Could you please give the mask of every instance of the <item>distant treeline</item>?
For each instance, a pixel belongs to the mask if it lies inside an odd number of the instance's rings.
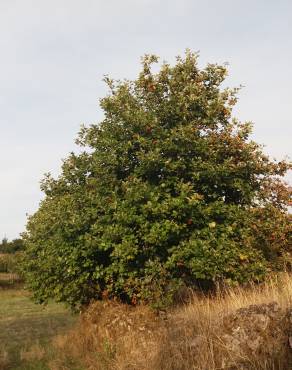
[[[7,238],[3,238],[1,243],[0,244],[0,253],[5,254],[12,254],[20,251],[24,249],[24,244],[22,239],[18,238],[11,241],[7,241],[9,240]]]

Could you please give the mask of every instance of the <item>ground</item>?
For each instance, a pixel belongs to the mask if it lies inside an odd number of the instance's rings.
[[[47,369],[46,360],[42,354],[42,350],[51,339],[55,335],[65,332],[74,325],[76,318],[70,311],[60,304],[51,303],[46,306],[42,306],[34,303],[31,299],[29,293],[25,291],[22,285],[16,281],[11,281],[11,276],[4,274],[0,274],[0,369],[26,370],[33,369]]]

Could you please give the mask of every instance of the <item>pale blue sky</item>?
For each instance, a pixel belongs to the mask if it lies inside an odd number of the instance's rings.
[[[101,78],[106,74],[119,78],[135,78],[139,68],[140,56],[146,53],[154,53],[169,61],[174,61],[174,56],[183,53],[186,48],[201,52],[200,65],[204,66],[208,62],[230,62],[229,86],[245,85],[235,114],[242,120],[252,120],[255,124],[254,139],[266,145],[265,151],[273,157],[281,158],[288,154],[292,158],[291,92],[292,80],[292,1],[288,0],[136,0],[78,0],[0,0],[0,169],[1,173],[0,192],[0,238],[5,234],[11,239],[24,230],[27,214],[35,211],[42,196],[39,189],[39,182],[45,172],[58,173],[62,158],[75,149],[74,140],[81,124],[97,123],[102,115],[97,100],[107,92]]]

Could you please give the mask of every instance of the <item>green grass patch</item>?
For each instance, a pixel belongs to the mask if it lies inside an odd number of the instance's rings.
[[[0,369],[11,369],[15,370],[22,369],[47,369],[45,363],[45,359],[47,352],[42,355],[40,348],[47,349],[49,345],[50,339],[54,336],[66,332],[75,323],[76,317],[71,312],[62,305],[54,303],[50,303],[45,306],[35,304],[30,298],[29,293],[24,290],[20,285],[14,286],[0,277]]]

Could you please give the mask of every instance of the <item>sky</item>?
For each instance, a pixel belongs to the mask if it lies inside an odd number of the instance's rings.
[[[98,100],[108,92],[102,79],[105,74],[115,78],[135,78],[139,71],[140,57],[146,53],[153,53],[173,64],[176,55],[182,55],[186,48],[200,52],[199,66],[203,67],[208,63],[229,63],[229,76],[225,84],[231,87],[243,85],[234,114],[241,120],[254,122],[253,139],[265,145],[265,152],[273,158],[292,157],[292,124],[291,120],[292,94],[292,0],[93,0],[0,0],[0,224],[0,237],[16,238],[25,228],[27,215],[36,211],[42,196],[39,185],[44,173],[50,172],[56,176],[59,172],[62,161],[70,152],[79,149],[73,144],[81,124],[89,125],[101,121],[102,115]],[[287,178],[291,185],[291,174]]]

